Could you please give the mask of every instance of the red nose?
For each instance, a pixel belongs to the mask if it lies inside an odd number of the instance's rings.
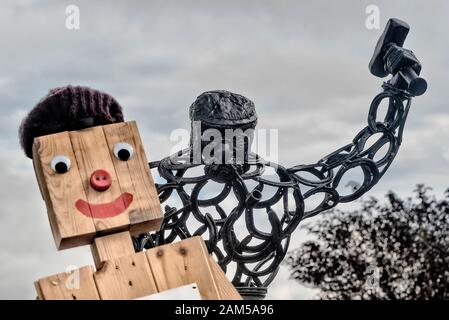
[[[100,170],[95,170],[92,174],[90,178],[90,183],[93,189],[97,190],[98,191],[105,191],[111,186],[112,180],[110,175],[106,170],[98,169]]]

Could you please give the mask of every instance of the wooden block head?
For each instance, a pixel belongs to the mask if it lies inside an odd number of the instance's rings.
[[[95,236],[129,230],[132,235],[159,229],[163,216],[156,189],[151,174],[136,124],[132,121],[93,127],[77,131],[67,131],[35,138],[33,145],[33,161],[36,175],[43,198],[46,204],[49,220],[58,250],[92,243]]]

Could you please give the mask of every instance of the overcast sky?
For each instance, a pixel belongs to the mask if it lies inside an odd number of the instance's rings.
[[[0,152],[0,179],[3,183],[0,189],[0,298],[20,298],[31,299],[35,297],[33,281],[41,277],[64,271],[68,265],[92,264],[88,248],[80,248],[57,252],[54,245],[45,210],[34,175],[31,162],[19,148],[17,130],[22,118],[51,88],[68,84],[88,86],[108,92],[116,98],[124,108],[126,120],[137,120],[149,159],[156,160],[168,155],[172,146],[169,137],[173,129],[189,127],[188,108],[198,95],[207,90],[224,89],[243,94],[255,102],[259,118],[259,127],[279,129],[279,162],[287,166],[314,162],[324,155],[350,142],[356,133],[366,125],[367,112],[372,99],[379,91],[382,80],[371,75],[367,66],[381,30],[369,30],[365,26],[365,7],[375,3],[380,9],[381,29],[390,17],[397,17],[409,22],[411,30],[405,46],[413,50],[423,65],[422,76],[428,80],[429,88],[425,95],[415,99],[406,128],[403,145],[391,169],[369,194],[380,197],[391,189],[404,196],[410,195],[416,183],[427,183],[440,195],[448,187],[449,143],[448,82],[449,52],[449,2],[445,1],[209,1],[116,1],[38,1],[1,1],[0,8],[1,69],[0,74]],[[310,298],[311,292],[288,280],[288,272],[283,269],[273,285],[269,298]],[[68,4],[76,4],[80,9],[80,29],[75,31],[65,28],[65,9]],[[291,247],[297,246],[300,240],[299,233],[293,238]]]

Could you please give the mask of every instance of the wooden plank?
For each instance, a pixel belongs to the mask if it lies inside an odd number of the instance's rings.
[[[131,234],[134,235],[159,229],[163,219],[163,214],[155,185],[153,181],[141,139],[135,121],[112,124],[103,126],[103,128],[110,152],[122,193],[127,191],[133,195],[133,201],[127,211],[129,216]],[[113,151],[116,144],[124,142],[129,144],[134,148],[134,153],[130,159],[126,161],[119,160],[114,156]]]
[[[121,196],[121,191],[103,130],[101,126],[98,126],[77,131],[70,131],[69,133],[72,145],[78,165],[86,193],[89,204],[100,204],[109,203],[117,199]],[[129,221],[128,216],[125,212],[114,217],[104,218],[98,218],[94,217],[93,219],[97,233],[104,234],[119,230],[127,230],[129,227]],[[90,186],[90,179],[91,175],[94,171],[100,169],[105,170],[111,175],[112,183],[109,189],[101,192],[94,189]]]
[[[73,150],[71,144],[68,132],[62,132],[60,133],[43,136],[34,139],[33,148],[33,162],[38,183],[47,208],[48,216],[56,245],[58,249],[63,249],[88,244],[92,242],[96,230],[92,219],[79,213],[75,207],[75,202],[80,199],[86,200],[87,199]],[[50,165],[53,158],[62,154],[71,160],[71,166],[68,172],[61,174],[56,173],[52,170]]]
[[[240,295],[232,283],[228,279],[226,275],[221,268],[218,263],[214,260],[212,256],[209,256],[209,263],[218,289],[222,300],[242,300]]]
[[[209,263],[218,289],[222,300],[242,300],[242,299],[236,288],[234,286],[229,280],[224,272],[217,262],[214,260],[213,256],[209,254]],[[208,252],[205,242],[201,240],[201,244],[205,252]]]
[[[104,262],[108,260],[123,256],[130,255],[134,254],[135,252],[131,237],[129,231],[122,232],[100,237],[94,238],[94,242],[91,246],[91,250],[95,265],[97,269],[101,269]]]
[[[37,300],[44,300],[44,297],[42,291],[38,282],[39,281],[35,281],[34,283],[35,289],[37,293],[36,301]]]
[[[138,298],[158,292],[152,273],[144,252],[125,256],[105,261],[102,268],[94,274],[94,278],[101,300],[125,300]]]
[[[199,237],[193,237],[178,242],[158,247],[145,251],[159,291],[171,289],[192,283],[197,283],[202,299],[209,299],[216,300],[221,298],[219,291],[217,287],[210,267],[208,254],[201,243],[203,240]]]
[[[229,280],[224,272],[217,262],[214,259],[212,255],[209,255],[209,263],[218,289],[222,300],[242,300],[242,299],[236,288],[234,286]],[[208,252],[205,242],[201,240],[201,244],[205,252]]]
[[[99,300],[99,295],[93,277],[93,268],[90,266],[86,266],[71,272],[66,272],[54,275],[38,280],[35,284],[37,290],[38,296],[40,300]],[[80,282],[76,282],[78,278]]]

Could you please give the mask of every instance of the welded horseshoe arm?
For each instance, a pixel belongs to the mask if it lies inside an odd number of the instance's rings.
[[[389,83],[384,83],[384,90],[373,99],[368,115],[368,125],[358,133],[350,144],[344,146],[326,156],[313,165],[301,165],[288,169],[301,188],[306,190],[303,195],[305,200],[319,193],[324,194],[323,201],[315,208],[305,212],[304,219],[334,207],[341,202],[349,202],[358,198],[371,189],[385,173],[396,156],[402,141],[403,130],[411,104],[411,97],[393,87]],[[344,177],[354,170],[360,170],[363,175],[362,181],[352,182]],[[379,119],[377,114],[379,106],[383,100],[388,100],[388,108],[384,119]],[[341,192],[351,190],[348,195]]]
[[[313,165],[301,165],[288,169],[301,188],[306,190],[303,195],[305,200],[317,194],[324,194],[321,203],[313,209],[305,212],[304,219],[336,206],[340,202],[349,202],[358,198],[371,189],[385,173],[396,156],[402,141],[403,130],[411,104],[412,97],[421,95],[427,90],[427,83],[424,79],[419,77],[421,70],[421,65],[412,51],[402,48],[410,27],[404,22],[398,19],[390,19],[378,42],[369,65],[370,70],[373,75],[380,77],[391,75],[390,79],[382,85],[383,91],[374,98],[369,109],[367,126],[357,134],[351,143],[331,153]],[[362,181],[346,183],[345,178],[350,170],[358,169],[364,174]],[[378,116],[379,108],[384,99],[388,106],[384,119]],[[352,192],[343,195],[343,192],[348,186],[352,188]]]

